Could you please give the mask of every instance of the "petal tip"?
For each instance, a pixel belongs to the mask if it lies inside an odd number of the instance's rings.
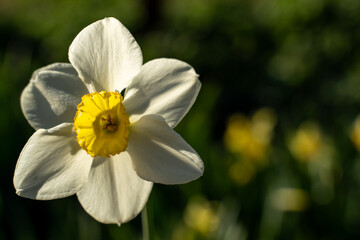
[[[21,196],[22,191],[17,189],[16,189],[15,193],[19,196]]]
[[[37,199],[36,195],[37,194],[31,191],[27,191],[24,189],[16,189],[16,192],[15,193],[19,196],[25,198],[32,199],[36,200]]]

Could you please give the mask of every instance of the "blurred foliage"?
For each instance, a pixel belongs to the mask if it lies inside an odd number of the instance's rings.
[[[16,196],[12,183],[13,173],[19,152],[34,131],[27,123],[21,112],[19,98],[33,71],[52,62],[68,62],[67,55],[68,48],[77,33],[90,23],[108,16],[116,17],[126,25],[142,47],[145,61],[160,57],[176,58],[190,63],[200,75],[202,91],[190,112],[176,129],[201,155],[206,166],[204,176],[198,180],[185,185],[169,186],[156,184],[148,202],[150,235],[154,239],[360,239],[360,125],[359,121],[360,89],[360,0],[166,0],[76,0],[52,1],[0,0],[0,125],[2,162],[0,160],[0,208],[1,222],[0,239],[142,239],[140,217],[121,226],[100,224],[84,212],[75,197],[45,202],[25,199]]]

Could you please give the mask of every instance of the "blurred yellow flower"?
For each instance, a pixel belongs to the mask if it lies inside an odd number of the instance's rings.
[[[190,240],[195,240],[196,238],[194,230],[187,226],[186,226],[182,223],[176,226],[172,234],[172,240],[185,240],[183,239]]]
[[[251,161],[247,160],[242,160],[244,161],[237,161],[230,167],[229,172],[230,177],[239,185],[241,186],[245,185],[251,181],[255,175],[256,173],[256,169],[254,165]]]
[[[306,163],[306,170],[309,175],[312,184],[311,191],[311,196],[313,201],[319,204],[325,204],[329,202],[333,199],[334,189],[334,183],[337,177],[339,177],[341,173],[341,168],[336,162],[336,150],[333,146],[330,139],[327,138],[325,134],[322,133],[318,124],[311,122],[304,122],[298,129],[289,142],[289,147],[293,155],[299,162]]]
[[[290,150],[294,156],[296,158],[300,161],[306,162],[314,159],[319,152],[323,144],[323,137],[319,127],[316,123],[312,122],[304,122],[298,129],[295,133],[290,140],[289,144]]]
[[[268,108],[261,108],[253,114],[252,118],[248,118],[241,114],[235,114],[230,117],[224,137],[225,147],[232,153],[240,155],[242,157],[230,166],[229,173],[230,177],[239,185],[245,185],[253,179],[256,173],[257,166],[264,166],[267,162],[267,156],[270,142],[272,138],[273,129],[276,122],[276,116],[273,110]]]
[[[359,152],[360,150],[360,114],[355,120],[353,124],[353,125],[351,133],[351,139],[353,143]]]
[[[189,202],[185,210],[184,216],[184,220],[186,225],[202,234],[206,236],[215,231],[218,227],[219,223],[219,219],[216,212],[216,208],[215,204],[208,201],[202,197],[193,197]]]
[[[272,132],[276,121],[276,117],[274,111],[268,108],[263,108],[254,113],[251,119],[250,119],[240,114],[235,114],[230,117],[225,134],[224,139],[225,145],[230,152],[241,154],[243,157],[260,162],[262,162],[266,156],[268,149],[272,136]]]
[[[270,199],[272,206],[281,211],[288,211],[299,212],[305,210],[308,205],[309,201],[308,193],[305,191],[301,189],[293,188],[279,188],[272,193]]]

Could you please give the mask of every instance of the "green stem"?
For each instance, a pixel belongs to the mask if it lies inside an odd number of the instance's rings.
[[[143,236],[143,240],[150,240],[149,229],[148,222],[147,207],[145,204],[145,206],[141,213],[142,228]]]

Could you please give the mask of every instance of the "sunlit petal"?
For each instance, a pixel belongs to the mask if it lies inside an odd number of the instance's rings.
[[[47,130],[41,129],[33,134],[22,151],[16,166],[14,177],[14,184],[18,195],[28,198],[46,200],[60,198],[72,195],[79,191],[87,181],[89,170],[93,159],[83,151],[76,142],[76,136],[72,124],[66,123]]]
[[[127,153],[125,152],[118,155],[108,158],[99,157],[95,158],[89,174],[89,181],[77,194],[80,202],[86,211],[97,220],[104,223],[115,223],[119,225],[132,219],[142,210],[146,203],[150,194],[152,187],[152,183],[142,180],[136,173],[133,168],[132,163]]]
[[[142,54],[139,46],[129,31],[115,18],[106,18],[88,26],[81,31],[73,41],[69,49],[69,60],[78,72],[80,77],[88,87],[90,92],[107,90],[105,91],[121,91],[126,87],[128,83],[138,72],[142,65]]]
[[[160,114],[171,127],[175,127],[181,120],[189,110],[193,104],[197,96],[201,86],[198,76],[192,67],[186,63],[175,59],[156,59],[147,63],[141,68],[140,72],[129,85],[125,97],[124,104],[132,122],[138,120],[141,116],[149,114]]]

